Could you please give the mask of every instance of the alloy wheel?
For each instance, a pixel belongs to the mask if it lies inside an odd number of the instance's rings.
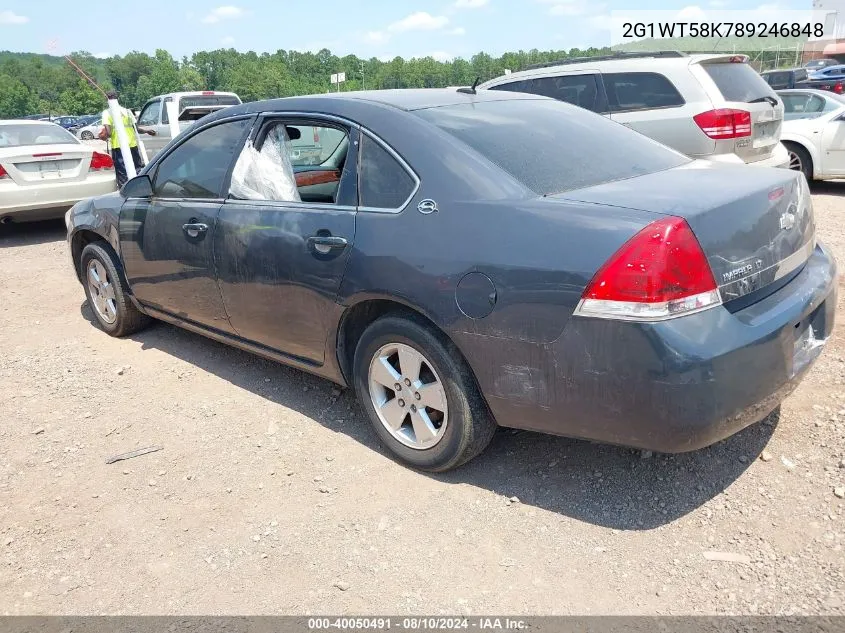
[[[391,343],[381,347],[374,355],[369,365],[368,382],[371,402],[379,419],[387,431],[402,444],[413,449],[422,450],[433,448],[443,437],[448,423],[448,407],[445,390],[440,378],[427,358],[413,347],[400,343]]]
[[[803,171],[803,165],[800,157],[795,152],[789,151],[789,169],[799,171]]]
[[[114,284],[112,282],[104,265],[98,259],[92,259],[89,263],[87,269],[87,277],[90,294],[95,309],[102,320],[110,325],[116,322],[117,316],[117,308]]]

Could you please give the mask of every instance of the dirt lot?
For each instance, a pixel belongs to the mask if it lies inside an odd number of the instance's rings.
[[[500,432],[485,455],[446,477],[421,475],[394,463],[383,453],[349,392],[339,393],[331,384],[163,324],[121,341],[109,337],[91,324],[92,315],[69,266],[62,223],[0,228],[0,608],[6,614],[393,613],[540,614],[845,613],[845,502],[833,492],[845,483],[845,318],[810,377],[786,403],[778,425],[759,424],[717,446],[691,454],[667,457],[527,433]],[[816,186],[815,204],[820,234],[845,263],[845,183]],[[164,450],[107,466],[109,456],[154,444]]]

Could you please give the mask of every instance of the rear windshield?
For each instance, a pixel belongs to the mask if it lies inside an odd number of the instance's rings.
[[[749,103],[768,96],[777,97],[767,82],[747,63],[719,62],[721,63],[706,63],[701,65],[714,82],[726,101],[741,102]]]
[[[71,143],[78,144],[79,142],[73,135],[55,123],[20,124],[0,124],[0,148]]]
[[[468,145],[538,195],[548,195],[665,170],[687,163],[690,159],[618,123],[579,107],[555,100],[523,100],[519,99],[476,103],[419,110],[415,113]]]
[[[202,106],[212,106],[223,105],[228,106],[241,104],[240,100],[236,96],[226,95],[193,95],[180,98],[179,111],[189,107]]]

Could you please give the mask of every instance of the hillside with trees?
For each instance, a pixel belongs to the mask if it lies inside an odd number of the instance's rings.
[[[361,59],[354,55],[339,57],[324,49],[316,53],[280,50],[274,53],[239,52],[233,49],[197,52],[189,58],[175,59],[165,50],[157,50],[153,56],[139,51],[101,60],[84,51],[71,54],[70,58],[104,89],[115,88],[120,92],[122,104],[137,108],[153,95],[182,90],[220,90],[237,92],[244,101],[305,94],[323,93],[337,88],[330,85],[330,74],[345,72],[347,79],[340,90],[441,87],[471,84],[477,77],[483,81],[503,74],[506,69],[517,71],[533,64],[563,59],[611,53],[609,47],[550,51],[531,50],[506,53],[496,58],[482,51],[470,58],[439,61],[430,57],[384,61],[375,58]],[[52,114],[82,114],[98,112],[105,107],[104,97],[76,72],[64,57],[28,53],[0,52],[0,119],[39,113]],[[646,44],[633,42],[621,48],[640,51],[645,47],[684,50],[683,40],[650,40]],[[758,51],[751,56],[759,60],[762,53]]]
[[[316,53],[279,50],[274,53],[242,53],[232,49],[198,52],[179,61],[163,50],[157,50],[154,56],[139,52],[99,60],[85,51],[71,54],[70,58],[105,89],[114,88],[121,92],[121,103],[137,108],[154,95],[181,90],[222,90],[237,92],[244,101],[324,92],[337,89],[329,83],[331,74],[345,71],[347,80],[340,90],[439,87],[470,84],[479,76],[482,81],[502,74],[505,69],[518,70],[532,64],[573,57],[597,55],[609,49],[587,49],[572,49],[568,51],[519,51],[494,57],[482,52],[467,60],[438,61],[430,57],[384,61],[375,58],[361,59],[353,55],[339,57],[324,49]],[[102,95],[82,78],[63,57],[22,53],[0,52],[0,119],[38,113],[82,114],[100,111],[105,105]]]

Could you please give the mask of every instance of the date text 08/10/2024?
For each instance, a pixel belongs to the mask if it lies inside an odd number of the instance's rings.
[[[329,630],[364,631],[370,630],[374,631],[383,630],[430,631],[463,630],[506,631],[518,631],[527,628],[527,623],[523,620],[509,618],[485,617],[468,618],[462,617],[453,618],[445,617],[412,617],[396,618],[374,617],[350,617],[328,618],[308,618],[307,628],[312,631]]]
[[[822,37],[824,33],[824,23],[814,23],[786,22],[781,23],[749,22],[624,22],[622,26],[622,37],[627,39],[688,37],[693,38],[707,38],[716,37],[777,38]]]

